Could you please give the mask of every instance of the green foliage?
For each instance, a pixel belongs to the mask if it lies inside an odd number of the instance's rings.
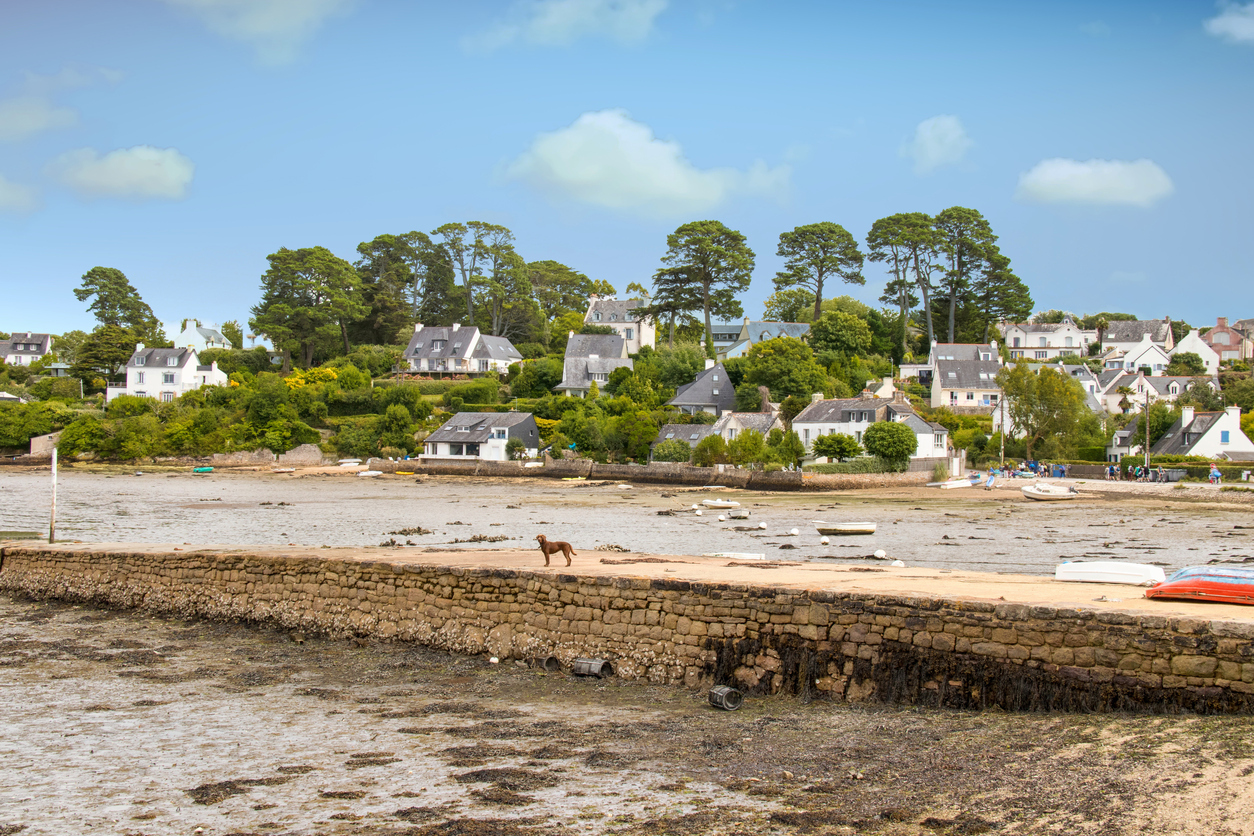
[[[544,357],[548,353],[544,344],[535,342],[524,342],[516,345],[515,347],[524,360],[536,359]]]
[[[766,299],[763,316],[766,321],[795,322],[810,321],[816,298],[813,292],[803,287],[791,287],[777,290]]]
[[[575,333],[589,335],[603,335],[612,336],[618,334],[612,326],[589,323],[583,323]]]
[[[349,391],[366,388],[370,386],[371,378],[363,371],[352,365],[347,365],[337,369],[337,383],[342,390]]]
[[[220,331],[225,338],[230,342],[233,349],[244,349],[244,337],[242,329],[238,321],[234,320],[230,320],[222,324]]]
[[[747,354],[745,379],[748,383],[767,386],[773,400],[781,401],[790,395],[808,399],[813,392],[822,392],[828,379],[825,370],[815,362],[813,350],[801,340],[789,337],[781,337],[754,344]]]
[[[680,462],[685,463],[690,461],[693,452],[691,446],[685,441],[681,439],[665,439],[653,447],[652,457],[654,461],[669,462]]]
[[[1092,416],[1085,404],[1085,394],[1079,383],[1070,376],[1046,367],[1035,373],[1024,363],[1017,363],[1013,366],[1004,368],[997,374],[997,383],[1002,388],[1006,402],[1006,415],[1016,435],[1023,437],[1027,458],[1034,458],[1037,453],[1058,455],[1063,449],[1052,451],[1046,447],[1038,450],[1037,445],[1047,438],[1054,446],[1073,442],[1082,417]]]
[[[769,458],[768,451],[762,434],[754,429],[746,429],[737,434],[728,445],[728,454],[733,464],[744,467],[756,464],[765,464]]]
[[[330,440],[340,455],[362,458],[380,455],[380,434],[378,417],[366,416],[344,420]]]
[[[73,456],[98,450],[104,437],[104,428],[100,419],[94,415],[83,415],[64,428],[57,444],[58,452],[61,456]]]
[[[209,365],[216,362],[220,370],[229,375],[239,372],[245,372],[256,374],[275,368],[271,362],[268,350],[263,347],[259,346],[249,350],[233,349],[208,349],[198,354],[198,359],[201,365]]]
[[[1200,376],[1206,374],[1206,368],[1201,356],[1194,352],[1178,352],[1173,355],[1165,373],[1170,376]]]
[[[890,462],[877,457],[864,456],[840,463],[814,464],[806,465],[804,469],[808,472],[820,474],[870,474],[902,472],[908,463],[896,462]]]
[[[628,458],[642,461],[648,458],[650,444],[657,434],[658,426],[648,412],[641,410],[630,410],[609,420],[604,435],[606,446],[609,450],[620,453]]]
[[[511,384],[511,392],[515,397],[530,398],[540,398],[550,394],[553,388],[561,382],[563,373],[563,361],[553,358],[522,362],[520,371]]]
[[[815,456],[844,461],[859,456],[862,452],[862,446],[853,436],[843,433],[836,433],[816,437],[811,448]]]
[[[111,418],[123,418],[149,414],[155,411],[156,401],[150,398],[123,394],[117,396],[106,405],[106,417]]]
[[[139,341],[151,347],[167,345],[159,320],[119,269],[96,266],[82,276],[82,284],[72,292],[79,301],[93,300],[87,308],[102,326],[113,326],[130,332]]]
[[[820,304],[826,283],[831,279],[839,278],[848,283],[861,285],[866,283],[861,273],[864,257],[852,235],[842,226],[828,221],[795,227],[793,231],[780,233],[777,255],[785,259],[785,269],[777,273],[774,282],[777,291],[793,288],[803,288],[811,292],[814,303],[813,320],[820,318]]]
[[[505,448],[507,459],[513,461],[518,460],[524,457],[526,453],[526,443],[520,439],[515,437],[510,437],[507,441]]]
[[[296,250],[284,248],[267,256],[270,266],[262,277],[262,300],[251,309],[250,327],[271,339],[275,347],[290,358],[295,352],[302,367],[311,367],[316,351],[324,351],[324,356],[335,353],[337,335],[343,342],[343,354],[349,351],[347,326],[365,314],[360,278],[351,265],[321,246]]]
[[[667,237],[667,253],[661,258],[664,266],[654,274],[655,304],[671,305],[674,311],[693,311],[699,305],[704,315],[704,332],[707,357],[715,357],[710,328],[712,315],[727,320],[743,317],[743,309],[736,296],[749,288],[756,255],[747,245],[745,236],[717,221],[706,220],[683,224]]]
[[[864,355],[871,349],[872,335],[869,326],[861,319],[851,314],[840,311],[833,311],[824,314],[812,324],[809,343],[816,352],[833,351],[849,355]]]
[[[872,423],[863,434],[863,443],[868,453],[884,460],[889,463],[900,464],[909,460],[917,450],[917,437],[913,431],[903,423],[888,421]]]
[[[694,465],[700,467],[711,467],[717,464],[724,464],[730,462],[726,443],[722,436],[717,434],[712,434],[700,440],[692,451],[692,460]]]
[[[45,402],[22,404],[0,404],[0,448],[25,448],[32,437],[48,434],[62,428],[74,419],[75,414],[58,402]]]
[[[1180,407],[1160,401],[1155,401],[1149,405],[1147,420],[1150,438],[1149,444],[1151,448],[1158,443],[1174,423],[1182,418]],[[1140,444],[1144,445],[1144,423],[1140,427]]]
[[[761,408],[761,397],[757,386],[751,383],[743,383],[735,389],[736,396],[735,407],[735,411],[740,412],[758,412]]]
[[[768,453],[771,461],[793,466],[800,466],[806,452],[805,447],[798,434],[791,429],[786,433],[777,428],[769,433],[767,440]]]

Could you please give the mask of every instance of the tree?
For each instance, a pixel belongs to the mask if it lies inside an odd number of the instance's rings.
[[[796,432],[792,430],[785,432],[777,428],[769,433],[767,441],[768,454],[771,460],[792,466],[800,466],[805,455],[805,446]]]
[[[861,273],[864,257],[852,235],[842,226],[828,221],[795,227],[793,231],[780,233],[777,255],[785,259],[785,269],[777,273],[774,282],[776,290],[801,287],[810,290],[814,295],[813,319],[818,320],[821,315],[820,307],[826,281],[839,276],[846,283],[864,285],[866,280]]]
[[[745,466],[762,463],[767,459],[767,454],[765,441],[761,433],[753,429],[744,429],[728,444],[728,453],[732,462],[738,466]]]
[[[1157,444],[1175,422],[1180,420],[1181,414],[1179,407],[1169,405],[1161,401],[1155,401],[1149,405],[1148,411],[1145,417],[1149,430],[1149,444],[1151,448]],[[1131,441],[1141,444],[1145,443],[1145,424]]]
[[[582,313],[586,310],[593,283],[586,275],[556,261],[544,260],[527,263],[530,282],[536,303],[541,313],[544,326],[542,341],[548,346],[552,336],[552,324],[557,317],[569,313]]]
[[[918,291],[926,318],[928,345],[936,339],[932,320],[931,297],[933,289],[932,275],[941,268],[938,261],[940,238],[932,218],[924,213],[915,212],[897,214],[875,221],[867,237],[871,261],[888,261],[893,264],[896,294],[901,298],[912,289],[904,282],[908,278],[913,281],[913,289]],[[906,309],[902,308],[903,318]]]
[[[634,281],[629,283],[626,288],[626,293],[629,299],[637,299],[647,302],[651,297],[650,291],[642,285]],[[610,287],[608,293],[613,296],[614,290]]]
[[[77,361],[78,352],[89,335],[81,330],[70,330],[55,338],[53,349],[58,361],[73,366]]]
[[[708,467],[729,462],[727,447],[725,440],[719,434],[712,434],[700,440],[693,450],[693,465],[700,467]]]
[[[526,443],[519,438],[513,437],[507,440],[505,449],[506,455],[509,460],[514,461],[521,459],[525,456],[526,450]]]
[[[812,448],[815,455],[839,461],[845,461],[861,454],[862,446],[853,436],[843,433],[835,433],[817,437],[813,443]]]
[[[76,356],[71,368],[71,375],[87,381],[101,376],[107,381],[120,379],[125,373],[122,369],[134,352],[137,340],[132,332],[118,325],[104,325],[98,327],[82,341],[76,352]]]
[[[1207,370],[1201,356],[1194,352],[1178,352],[1173,354],[1165,373],[1170,376],[1198,376],[1205,375]]]
[[[863,434],[863,443],[868,453],[878,457],[892,465],[903,466],[917,450],[917,437],[912,429],[903,423],[892,421],[880,421],[870,425]]]
[[[346,326],[364,313],[357,273],[349,264],[321,246],[294,250],[283,248],[267,257],[270,267],[262,277],[262,301],[251,308],[250,327],[268,336],[289,364],[292,350],[299,351],[302,367],[311,366],[318,338],[332,338],[337,329],[341,334],[345,355],[350,351]]]
[[[1010,269],[1010,259],[997,251],[988,254],[982,270],[971,283],[970,303],[981,327],[980,343],[988,342],[990,329],[996,323],[1003,320],[1017,322],[1025,320],[1032,311],[1033,301],[1026,284]]]
[[[463,223],[447,223],[438,228],[431,234],[441,236],[443,248],[452,267],[461,280],[466,299],[466,324],[473,324],[475,320],[475,288],[480,279],[483,263],[490,257],[489,250],[492,246],[500,249],[503,244],[512,244],[513,236],[509,230],[502,226],[479,221]]]
[[[987,220],[976,210],[955,206],[941,211],[934,220],[938,241],[938,248],[947,263],[942,275],[940,286],[948,296],[948,343],[956,342],[956,318],[960,300],[964,299],[971,288],[975,276],[981,273],[991,255],[998,252],[995,243],[996,239]]]
[[[872,339],[871,331],[866,322],[854,315],[840,311],[834,311],[825,314],[812,324],[809,339],[810,346],[816,351],[834,351],[853,356],[866,354],[871,347]]]
[[[670,462],[689,462],[692,456],[692,448],[687,442],[681,439],[665,439],[657,444],[652,450],[652,457],[653,461]]]
[[[72,292],[79,301],[93,300],[88,308],[101,325],[122,327],[130,331],[136,340],[150,346],[162,346],[167,344],[162,327],[152,310],[142,299],[137,291],[119,269],[96,266],[83,275],[81,286]]]
[[[495,336],[518,337],[530,305],[534,305],[526,262],[515,251],[513,234],[507,228],[497,225],[483,225],[477,243],[482,251],[483,275],[473,277],[474,285],[480,289],[488,320],[488,330]]]
[[[1028,459],[1033,457],[1034,445],[1048,437],[1057,437],[1065,446],[1087,410],[1084,390],[1074,378],[1046,367],[1036,374],[1023,362],[999,371],[996,380],[1004,394],[1006,414],[1016,435],[1021,435],[1024,439]]]
[[[796,287],[776,291],[766,299],[764,310],[764,319],[770,321],[790,322],[809,321],[810,309],[816,306],[817,297],[810,291],[802,287]]]
[[[822,391],[826,382],[826,371],[815,362],[812,349],[800,340],[789,337],[781,337],[753,344],[747,355],[745,381],[756,386],[767,386],[773,399],[781,400],[794,395],[808,400],[812,393]]]
[[[359,257],[354,264],[362,291],[362,300],[367,312],[353,327],[353,339],[371,344],[388,344],[397,340],[401,331],[414,322],[417,316],[416,268],[421,271],[423,265],[417,247],[424,244],[430,248],[431,240],[421,233],[413,232],[404,235],[384,234],[356,246]]]
[[[749,289],[756,256],[748,246],[744,235],[716,221],[707,220],[684,224],[667,237],[667,253],[661,258],[665,266],[655,274],[654,281],[658,296],[683,298],[684,294],[668,292],[671,285],[687,289],[689,296],[699,297],[704,315],[705,335],[707,356],[715,357],[711,328],[711,313],[729,319],[743,316],[743,308],[734,296]]]
[[[221,325],[221,334],[231,343],[231,347],[238,349],[243,349],[243,333],[238,321],[230,320]]]
[[[896,305],[899,312],[899,359],[907,353],[906,339],[909,312],[918,302],[918,298],[913,292],[913,287],[908,278],[908,250],[906,238],[902,230],[901,216],[895,215],[875,221],[867,236],[868,253],[867,258],[872,261],[886,263],[892,278],[887,282],[884,293],[879,299],[886,304]]]

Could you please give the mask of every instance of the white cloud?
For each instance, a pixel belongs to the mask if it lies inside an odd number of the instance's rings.
[[[1233,43],[1254,44],[1254,2],[1243,4],[1220,2],[1221,11],[1217,16],[1204,21],[1203,26],[1207,33]]]
[[[118,149],[101,156],[95,149],[85,148],[68,152],[53,160],[48,167],[48,174],[84,197],[113,197],[137,200],[152,199],[180,200],[185,197],[194,174],[194,163],[174,148],[162,149],[141,145],[125,149]]]
[[[901,155],[913,159],[916,174],[927,174],[939,168],[959,163],[972,144],[960,120],[953,115],[939,115],[925,120],[917,126],[911,139],[901,149]]]
[[[0,101],[0,141],[16,141],[47,130],[74,126],[77,122],[77,114],[73,109],[55,106],[44,98],[33,96],[24,96]]]
[[[8,212],[23,213],[31,211],[37,207],[38,199],[36,190],[31,187],[9,181],[4,176],[0,174],[0,212]]]
[[[747,195],[780,198],[788,189],[790,169],[786,164],[772,169],[759,160],[743,171],[729,168],[698,169],[684,155],[680,144],[657,138],[648,126],[632,120],[624,110],[606,110],[582,114],[571,126],[537,136],[530,148],[509,165],[505,174],[549,194],[589,204],[655,216],[675,216],[713,209],[735,196]]]
[[[651,33],[654,19],[666,9],[669,0],[531,0],[515,4],[510,20],[502,21],[486,32],[463,39],[463,46],[474,51],[490,51],[518,41],[539,46],[566,46],[586,36],[602,36],[626,44],[642,42]]]
[[[1169,176],[1154,161],[1143,159],[1134,161],[1102,160],[1080,161],[1062,158],[1045,159],[1020,176],[1015,198],[1029,202],[1063,203],[1119,204],[1148,207],[1173,193],[1174,186]]]
[[[321,25],[329,16],[348,10],[357,0],[162,0],[168,4],[187,11],[202,20],[210,30],[220,35],[253,45],[260,60],[269,64],[284,64],[294,60],[300,47]]]

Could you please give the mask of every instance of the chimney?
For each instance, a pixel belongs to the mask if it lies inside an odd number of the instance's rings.
[[[705,369],[708,370],[712,368],[716,365],[716,361],[712,358],[705,358]]]
[[[451,327],[453,332],[455,332],[459,329],[460,325],[460,323],[453,323]]]
[[[745,325],[746,325],[750,322],[750,318],[746,315],[743,320]]]
[[[892,397],[893,403],[899,403],[904,404],[908,402],[906,394],[903,390],[894,390]]]
[[[1181,425],[1182,429],[1187,429],[1194,419],[1194,407],[1190,406],[1183,406],[1181,409]]]
[[[145,345],[142,343],[137,343],[136,346],[135,351],[137,352],[142,351],[145,349]]]
[[[1234,405],[1225,408],[1225,413],[1230,416],[1235,425],[1239,428],[1241,416],[1240,406]]]
[[[420,322],[416,322],[414,326],[414,333],[417,333],[421,331],[424,325]]]
[[[1228,328],[1228,317],[1217,317],[1217,327],[1222,328]]]
[[[817,403],[823,400],[823,393],[817,392],[812,394],[811,404]]]

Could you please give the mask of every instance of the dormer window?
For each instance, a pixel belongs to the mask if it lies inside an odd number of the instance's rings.
[[[462,345],[460,342],[456,342],[453,347],[455,351],[460,349]]]
[[[177,366],[177,357],[172,356],[167,359],[167,366]]]
[[[612,321],[617,321],[618,317],[619,316],[615,313],[611,314],[610,319]]]
[[[146,357],[141,355],[141,356],[136,357],[135,362],[136,366],[142,366],[146,364]]]
[[[601,313],[596,311],[593,315],[593,320],[596,321],[601,321]]]
[[[716,373],[712,375],[712,380],[716,382],[718,381],[718,374]]]

